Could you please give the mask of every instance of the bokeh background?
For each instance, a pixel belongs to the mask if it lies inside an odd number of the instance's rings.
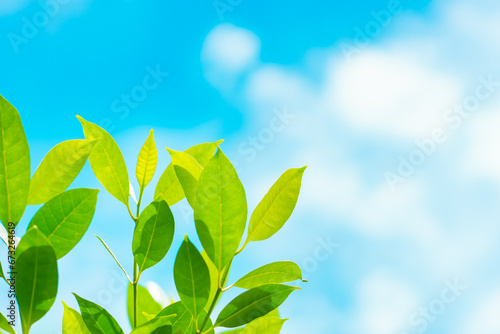
[[[500,2],[493,0],[396,0],[310,1],[216,0],[193,1],[87,0],[0,0],[0,93],[18,108],[31,146],[33,171],[44,156],[59,141],[83,137],[77,114],[108,129],[120,145],[133,177],[137,155],[150,129],[154,128],[160,159],[156,181],[170,160],[163,146],[181,150],[198,143],[226,139],[221,148],[236,163],[252,210],[274,181],[288,168],[308,165],[297,209],[283,230],[270,240],[252,244],[243,252],[230,281],[252,269],[275,260],[292,260],[301,265],[308,282],[281,307],[282,316],[290,318],[282,332],[288,334],[399,334],[412,333],[495,334],[500,332]],[[57,302],[46,318],[33,326],[33,333],[61,333],[62,300],[76,308],[73,291],[104,306],[127,328],[125,301],[126,280],[93,234],[100,234],[128,270],[132,271],[131,238],[133,227],[124,206],[102,190],[92,227],[77,248],[60,262],[60,288]],[[184,232],[195,238],[190,207],[183,201],[173,208],[177,221],[177,237],[166,260],[144,274],[142,282],[156,282],[169,295],[176,297],[171,271],[174,256]],[[72,187],[101,187],[87,166]],[[29,208],[17,232],[21,236],[36,208]],[[1,287],[0,304],[6,303],[6,287]],[[153,188],[145,196],[151,201]]]

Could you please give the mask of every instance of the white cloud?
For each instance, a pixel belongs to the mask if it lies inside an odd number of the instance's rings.
[[[454,79],[444,74],[440,74],[436,69],[406,53],[398,51],[372,48],[365,50],[350,62],[334,62],[328,70],[328,79],[323,93],[328,105],[333,113],[338,113],[354,127],[366,131],[387,134],[410,139],[427,136],[433,128],[440,124],[443,113],[459,100],[459,93],[460,89]]]
[[[358,314],[354,323],[360,328],[357,332],[368,334],[394,334],[399,333],[401,329],[408,327],[408,317],[419,305],[420,301],[415,289],[403,281],[398,279],[386,272],[374,272],[367,276],[360,285],[358,291]]]
[[[240,28],[230,24],[221,24],[214,28],[208,35],[203,45],[201,57],[205,67],[205,76],[208,81],[217,88],[224,89],[230,86],[233,79],[258,61],[260,49],[260,41],[254,33],[248,30]]]

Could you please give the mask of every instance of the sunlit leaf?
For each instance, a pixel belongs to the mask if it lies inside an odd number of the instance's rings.
[[[160,197],[164,198],[170,206],[174,205],[185,197],[183,189],[177,177],[173,164],[171,162],[165,170],[158,181],[155,193],[155,198]],[[191,156],[198,162],[200,166],[204,167],[212,157],[217,147],[223,140],[212,143],[205,143],[193,146],[184,151]]]
[[[176,316],[172,321],[173,333],[178,334],[195,334],[196,330],[195,331],[196,324],[195,326],[194,318],[190,311],[186,308],[181,301],[172,304],[162,310],[157,316],[163,316],[175,314]],[[198,325],[200,327],[207,315],[206,311],[202,310],[198,316]],[[213,325],[210,319],[209,319],[204,327],[203,332],[206,334],[212,334],[214,333],[213,329],[207,332],[206,331]]]
[[[16,334],[13,328],[9,323],[9,322],[1,312],[0,314],[0,328],[10,334]]]
[[[300,190],[302,177],[306,167],[301,168],[295,168],[287,170],[274,184],[255,209],[250,219],[248,235],[246,243],[253,241],[258,241],[267,239],[281,229],[291,215],[297,202]]]
[[[28,144],[19,113],[7,100],[0,95],[0,191],[0,219],[5,227],[8,228],[8,223],[12,222],[17,224],[20,220],[26,208],[30,183],[30,154]]]
[[[207,255],[206,251],[203,250],[201,254],[209,270],[211,284],[210,293],[206,307],[206,308],[210,307],[210,306],[214,300],[219,284],[218,280],[219,274],[217,268],[213,263],[211,259]],[[227,275],[224,275],[225,270],[223,270],[222,274],[221,272],[221,277],[225,277],[225,279],[221,284],[222,287],[226,287],[225,286],[227,282]],[[220,300],[220,294],[219,296],[218,300],[219,298]]]
[[[287,319],[281,319],[278,317],[261,317],[254,320],[247,325],[240,333],[243,334],[259,334],[263,333],[270,334],[279,334],[283,326]]]
[[[201,312],[207,303],[210,292],[210,277],[208,269],[203,258],[196,248],[189,240],[187,235],[178,252],[174,266],[174,279],[177,290],[182,302],[189,311],[196,317]]]
[[[94,303],[82,298],[75,294],[74,295],[79,305],[81,314],[84,322],[88,329],[92,334],[123,334],[123,331],[120,327],[116,321],[105,309],[98,305]]]
[[[141,189],[142,190],[147,186],[152,179],[154,175],[156,168],[158,159],[158,155],[154,139],[153,130],[151,130],[149,135],[140,152],[138,157],[136,169],[136,176]]]
[[[271,284],[262,286],[249,290],[238,296],[234,299],[222,310],[217,319],[215,326],[226,327],[232,328],[241,326],[251,322],[255,319],[265,315],[275,309],[284,302],[291,293],[298,288],[290,286],[275,284]]]
[[[63,320],[63,325],[62,334],[92,334],[87,328],[80,313],[73,309],[68,306],[63,302],[64,309]]]
[[[197,232],[204,249],[217,268],[219,272],[227,265],[234,255],[241,241],[245,229],[247,216],[247,203],[244,189],[233,166],[226,156],[219,150],[203,170],[198,181],[194,213]]]
[[[110,134],[96,124],[89,122],[78,116],[77,116],[82,125],[86,139],[93,140],[97,140],[89,157],[90,166],[97,178],[107,191],[117,199],[123,203],[128,207],[129,191],[129,180],[127,168],[122,154],[117,144]]]
[[[138,291],[137,310],[138,314],[137,321],[137,327],[149,321],[143,313],[144,312],[150,315],[154,316],[162,310],[162,306],[154,300],[154,299],[146,288],[138,284]],[[134,307],[133,290],[133,285],[129,284],[127,292],[127,311],[129,322],[132,326],[133,322]]]
[[[35,227],[27,232],[22,238],[16,251],[17,255],[16,268],[17,273],[16,282],[16,295],[18,302],[22,321],[23,333],[28,333],[32,325],[43,317],[51,308],[56,298],[58,287],[58,271],[56,254],[53,248],[44,234]]]
[[[168,148],[166,149],[170,154],[176,175],[182,188],[188,202],[193,208],[196,197],[196,186],[200,175],[203,168],[192,156],[187,153],[179,151],[175,151]]]
[[[58,259],[66,255],[69,251],[75,247],[85,234],[91,222],[94,215],[97,199],[98,190],[90,189],[80,188],[66,191],[53,198],[43,206],[40,209],[33,217],[28,228],[38,226],[39,231],[45,234],[55,251]]]
[[[173,240],[175,225],[172,213],[166,201],[158,199],[146,207],[140,216],[134,231],[132,247],[134,257],[139,267],[139,273],[155,265],[163,259],[168,252]]]
[[[31,180],[28,202],[29,205],[36,205],[45,203],[68,188],[83,168],[93,148],[95,141],[83,140],[69,140],[61,143],[52,148],[42,161]]]
[[[280,262],[275,262],[261,267],[251,272],[240,279],[234,284],[234,286],[246,289],[251,289],[263,285],[290,282],[302,279],[302,273],[300,267],[295,263],[287,261]]]
[[[158,316],[138,327],[133,330],[130,334],[169,334],[173,333],[171,324],[173,319],[175,318],[175,315],[171,315],[169,316]]]

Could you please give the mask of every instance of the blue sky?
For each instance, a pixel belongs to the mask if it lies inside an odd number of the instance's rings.
[[[312,333],[316,334],[499,333],[500,319],[494,311],[500,306],[499,225],[500,156],[498,152],[500,94],[496,78],[500,78],[499,4],[492,0],[376,1],[332,2],[239,1],[167,2],[74,0],[51,7],[54,13],[44,22],[44,7],[52,1],[3,0],[0,7],[0,93],[19,109],[30,144],[33,171],[49,149],[62,140],[83,137],[77,115],[106,127],[119,143],[133,177],[137,154],[150,129],[154,128],[157,146],[182,150],[197,143],[225,139],[222,149],[236,163],[252,209],[279,175],[288,168],[308,165],[298,206],[286,227],[272,239],[248,247],[235,268],[232,280],[259,266],[276,260],[293,260],[302,266],[309,281],[282,307],[282,315],[290,318],[283,330],[285,334]],[[54,309],[33,328],[33,333],[60,333],[62,300],[76,308],[71,291],[103,305],[127,328],[123,277],[93,234],[102,236],[130,271],[132,224],[123,205],[102,190],[94,222],[80,245],[60,262],[61,287]],[[173,208],[178,223],[176,240],[166,260],[144,275],[144,282],[157,282],[168,295],[176,295],[171,272],[173,257],[184,233],[195,236],[190,209],[184,201]],[[101,187],[87,166],[72,187]],[[170,159],[162,148],[156,181]],[[23,230],[36,208],[29,208],[20,226]]]

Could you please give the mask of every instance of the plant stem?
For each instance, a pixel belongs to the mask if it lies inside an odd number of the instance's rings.
[[[224,291],[223,287],[222,286],[226,280],[230,271],[232,263],[234,259],[234,255],[228,264],[227,268],[222,277],[222,279],[220,279],[221,274],[219,270],[219,280],[217,290],[214,296],[214,298],[209,309],[200,329],[199,328],[198,333],[203,333],[203,330],[207,323],[217,303],[220,296]]]
[[[133,283],[133,318],[134,318],[133,322],[134,328],[136,328],[138,324],[138,284],[139,279],[137,269],[138,266],[134,256],[134,260]],[[137,225],[140,214],[140,210],[143,193],[144,192],[142,188],[141,186],[141,188],[139,198],[137,204],[136,218],[134,219],[133,215],[131,215],[136,225]]]

